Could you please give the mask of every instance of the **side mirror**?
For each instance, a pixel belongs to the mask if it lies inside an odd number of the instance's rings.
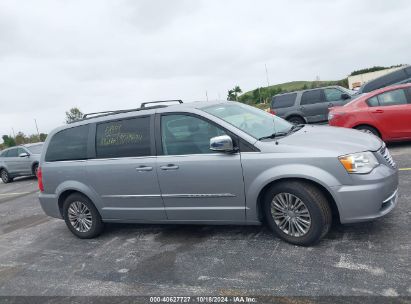
[[[25,152],[22,153],[21,154],[20,152],[19,157],[23,157],[21,158],[25,157],[29,157],[29,154]]]
[[[341,99],[346,100],[351,98],[352,97],[348,94],[346,93],[342,93],[344,94],[341,94]]]
[[[224,135],[220,136],[214,137],[210,139],[210,150],[214,151],[225,152],[230,152],[234,151],[234,149],[233,142],[231,137],[227,135]]]

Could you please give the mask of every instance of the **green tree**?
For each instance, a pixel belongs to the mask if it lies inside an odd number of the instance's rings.
[[[259,91],[259,89],[256,89],[252,91],[252,99],[253,103],[257,104],[261,102],[261,97]]]
[[[20,145],[24,144],[28,142],[28,139],[23,132],[19,131],[21,132],[18,132],[15,138],[15,141],[16,145]]]
[[[46,140],[47,136],[48,135],[44,133],[40,133],[40,141],[43,142]]]
[[[2,138],[4,143],[2,144],[6,147],[11,147],[16,145],[16,143],[14,139],[15,138],[11,138],[13,137],[7,135],[3,135]]]
[[[75,107],[73,108],[72,108],[68,111],[65,112],[66,116],[66,122],[67,124],[80,119],[83,118],[83,114],[80,110],[79,108]]]
[[[40,141],[39,135],[37,134],[33,134],[29,136],[28,137],[28,143],[36,143]]]
[[[238,95],[242,93],[242,91],[241,89],[238,85],[236,86],[232,89],[228,91],[228,95],[227,99],[231,101],[238,101]]]

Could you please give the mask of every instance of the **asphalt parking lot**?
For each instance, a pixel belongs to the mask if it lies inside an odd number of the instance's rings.
[[[307,248],[290,245],[273,236],[266,227],[216,226],[136,225],[107,225],[104,235],[92,240],[80,240],[72,235],[61,220],[53,219],[44,215],[37,200],[37,180],[30,178],[21,178],[10,184],[0,184],[0,295],[234,295],[289,295],[362,295],[411,296],[411,220],[411,169],[400,171],[399,204],[387,217],[372,222],[346,226],[335,224],[326,238],[314,247]],[[411,168],[411,143],[391,145],[391,152],[400,168]]]

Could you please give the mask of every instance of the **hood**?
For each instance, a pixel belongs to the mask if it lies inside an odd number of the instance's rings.
[[[318,150],[333,152],[338,156],[353,153],[367,151],[377,151],[382,145],[382,141],[376,136],[352,129],[336,127],[307,125],[300,130],[285,137],[277,139],[279,145],[273,145],[273,141],[268,141],[260,142],[263,150],[266,148],[271,149],[267,146],[277,147],[273,151],[280,149],[284,151],[289,150],[292,152],[312,150]]]

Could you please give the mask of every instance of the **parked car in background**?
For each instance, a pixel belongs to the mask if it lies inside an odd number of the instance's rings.
[[[38,165],[40,159],[40,155],[42,151],[43,143],[35,143],[33,144],[28,144],[9,148],[2,151],[0,155],[0,175],[3,183],[7,183],[12,182],[15,177],[22,176],[30,176],[32,175],[37,176]]]
[[[326,122],[327,120],[329,108],[331,107],[344,105],[350,101],[354,92],[339,86],[331,86],[322,88],[306,90],[282,94],[277,95],[272,98],[270,109],[271,113],[280,117],[294,124],[300,124]]]
[[[105,113],[57,128],[47,138],[41,159],[38,177],[41,206],[47,215],[63,219],[72,233],[81,238],[92,238],[101,233],[105,222],[191,224],[231,224],[258,225],[265,221],[275,234],[289,242],[301,245],[310,245],[321,239],[330,229],[333,213],[343,224],[371,220],[385,215],[393,209],[397,202],[398,170],[383,142],[377,137],[353,130],[323,126],[293,125],[282,119],[266,112],[238,102],[193,102],[185,104],[117,111]]]
[[[392,86],[377,90],[370,93],[360,95],[358,98],[347,104],[345,106],[332,108],[329,114],[329,125],[335,126],[359,129],[373,134],[380,137],[385,141],[394,141],[411,140],[411,84]]]
[[[362,85],[356,94],[362,94],[371,92],[378,89],[397,84],[403,84],[411,82],[411,66],[407,66],[388,74],[387,74],[372,80]]]

